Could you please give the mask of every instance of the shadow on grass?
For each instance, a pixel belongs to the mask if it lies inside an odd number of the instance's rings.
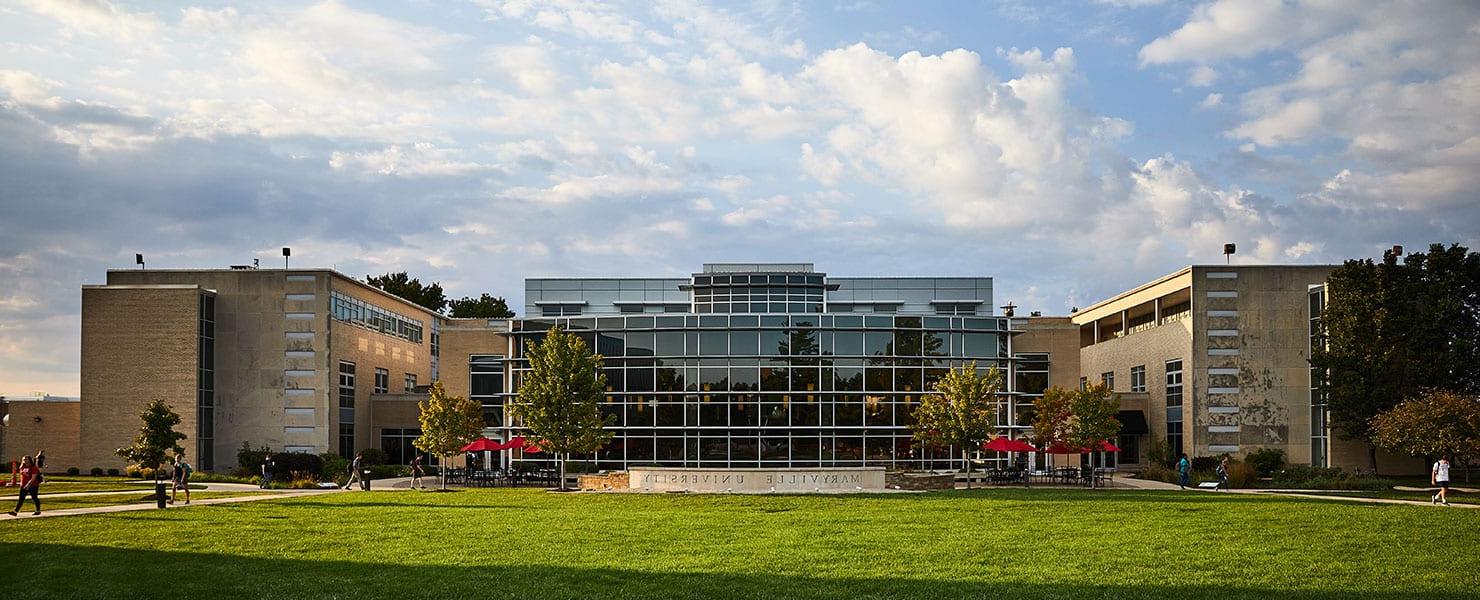
[[[1424,594],[1385,590],[1284,590],[1234,586],[1120,585],[1109,583],[1085,585],[1011,581],[981,582],[935,579],[810,577],[806,576],[693,572],[651,572],[632,569],[590,568],[542,565],[421,565],[247,557],[230,555],[49,544],[0,543],[0,560],[10,572],[27,574],[22,585],[9,585],[5,597],[14,600],[84,598],[148,598],[166,596],[218,598],[459,598],[528,600],[542,598],[809,598],[832,599],[885,598],[1119,598],[1209,597],[1218,599],[1295,597],[1321,600],[1358,597],[1407,598],[1436,597],[1432,592]]]

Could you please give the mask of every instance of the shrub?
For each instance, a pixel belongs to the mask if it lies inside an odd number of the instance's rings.
[[[1138,474],[1139,478],[1151,481],[1160,481],[1168,483],[1176,483],[1177,479],[1177,475],[1175,471],[1158,462],[1152,462]]]
[[[1356,475],[1347,473],[1339,468],[1324,468],[1305,465],[1288,465],[1275,473],[1271,483],[1274,487],[1329,490],[1389,490],[1395,485],[1394,481],[1367,475]]]
[[[1215,472],[1222,457],[1208,456],[1191,457],[1191,469],[1194,471],[1202,471]]]
[[[259,482],[259,477],[199,471],[195,471],[191,476],[191,481],[205,483],[209,482],[228,483],[238,483],[255,484]]]
[[[1147,448],[1147,460],[1149,465],[1157,465],[1167,468],[1172,467],[1176,459],[1172,452],[1171,448],[1165,438],[1153,435],[1149,441]]]
[[[120,472],[118,468],[108,468],[107,471],[107,475],[112,476],[119,476]]]
[[[243,475],[252,474],[260,474],[260,466],[267,455],[272,451],[265,445],[258,449],[253,449],[247,441],[243,441],[242,445],[237,452],[238,473]]]
[[[70,467],[66,470],[66,474],[70,476],[75,476],[80,475],[81,470],[77,467]]]
[[[1246,461],[1251,464],[1260,477],[1271,477],[1285,466],[1285,454],[1283,450],[1275,448],[1262,448],[1248,455]]]
[[[102,476],[104,473],[104,469],[97,467],[93,467],[90,471],[91,476]]]
[[[296,472],[301,472],[320,478],[324,472],[324,461],[319,455],[307,453],[274,453],[273,458],[274,463],[273,472],[274,476],[285,475],[291,475]]]
[[[348,472],[350,461],[336,453],[331,452],[319,455],[323,462],[323,473],[330,478],[336,478]]]
[[[372,447],[368,448],[362,450],[362,464],[368,466],[385,465],[387,461],[387,457],[381,449]]]
[[[1247,488],[1252,487],[1257,482],[1258,478],[1257,468],[1250,461],[1231,461],[1227,469],[1227,472],[1229,481],[1228,486],[1231,488]]]

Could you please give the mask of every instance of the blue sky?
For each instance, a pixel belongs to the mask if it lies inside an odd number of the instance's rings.
[[[296,265],[331,266],[354,276],[400,270],[443,282],[453,296],[492,292],[521,305],[523,277],[564,275],[682,275],[706,261],[807,261],[838,275],[985,275],[995,277],[999,301],[1058,315],[1189,263],[1221,262],[1221,243],[1238,242],[1240,263],[1315,263],[1378,255],[1385,247],[1455,241],[1476,247],[1480,213],[1480,7],[1471,2],[1392,3],[1259,0],[951,3],[837,2],[706,3],[690,0],[620,3],[559,0],[375,3],[345,0],[243,4],[24,0],[0,4],[0,391],[76,393],[79,284],[102,282],[106,268],[128,268],[139,251],[157,268],[278,262],[278,247],[293,246]]]

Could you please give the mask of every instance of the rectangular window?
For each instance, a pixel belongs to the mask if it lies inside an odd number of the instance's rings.
[[[1114,382],[1115,377],[1113,371],[1101,373],[1101,383],[1106,389],[1114,391],[1115,387]]]
[[[1183,381],[1182,362],[1179,358],[1165,362],[1165,369],[1167,418],[1167,442],[1174,456],[1183,452],[1182,414],[1181,408],[1183,401]]]
[[[1130,392],[1146,392],[1146,388],[1145,365],[1139,365],[1131,368],[1130,373]]]
[[[412,392],[417,384],[417,375],[410,373],[406,373],[404,379],[404,390],[407,392]]]
[[[1088,386],[1086,377],[1079,377],[1079,388],[1081,391],[1086,390]]]
[[[370,304],[361,300],[334,291],[331,295],[331,312],[334,319],[384,334],[420,344],[423,337],[423,322]]]
[[[387,369],[377,367],[374,371],[373,393],[380,394],[388,393],[389,387],[389,374]]]
[[[356,384],[355,363],[346,361],[341,361],[339,367],[339,376],[338,393],[339,407],[351,409],[355,407],[355,391]]]
[[[339,441],[338,448],[340,456],[348,458],[353,458],[355,446],[354,439],[354,426],[350,423],[341,423],[339,426]]]

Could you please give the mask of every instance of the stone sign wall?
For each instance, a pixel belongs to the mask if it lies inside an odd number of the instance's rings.
[[[885,469],[881,467],[829,468],[725,469],[638,467],[629,469],[631,489],[640,491],[751,492],[878,491],[885,490]]]

